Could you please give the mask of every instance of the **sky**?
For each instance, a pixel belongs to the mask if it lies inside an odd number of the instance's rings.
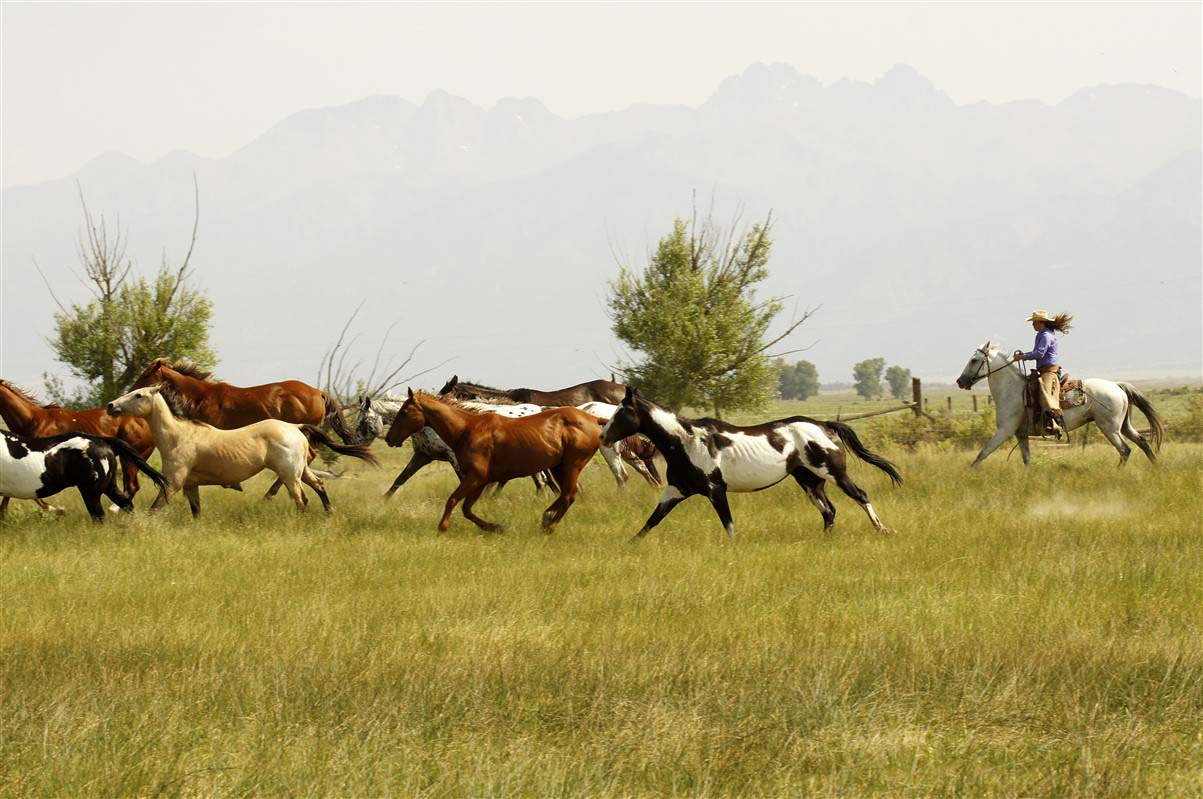
[[[758,61],[788,63],[821,80],[874,80],[898,62],[911,65],[959,102],[1003,102],[1034,97],[1054,104],[1084,86],[1106,83],[1149,83],[1200,96],[1203,18],[1200,3],[1073,4],[353,4],[23,3],[0,2],[0,186],[41,182],[70,175],[92,158],[114,150],[148,161],[182,148],[209,157],[224,157],[297,109],[338,104],[374,94],[391,94],[417,101],[439,88],[488,107],[505,96],[536,96],[556,114],[571,117],[644,103],[701,104],[722,79]]]

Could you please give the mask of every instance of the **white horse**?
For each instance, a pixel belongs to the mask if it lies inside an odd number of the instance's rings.
[[[1120,454],[1119,466],[1123,466],[1132,451],[1124,437],[1137,444],[1151,461],[1156,463],[1156,451],[1160,450],[1164,435],[1164,423],[1147,399],[1130,384],[1092,378],[1081,380],[1085,403],[1064,409],[1064,426],[1067,431],[1094,422]],[[1012,435],[1017,439],[1025,466],[1030,463],[1029,436],[1040,436],[1025,408],[1026,377],[1012,356],[994,347],[988,341],[975,351],[957,381],[958,387],[968,390],[981,379],[987,379],[995,406],[997,426],[995,433],[970,466],[975,467]],[[1149,419],[1153,441],[1152,446],[1131,424],[1131,411],[1134,405]]]
[[[268,419],[235,429],[222,429],[175,414],[188,411],[185,399],[173,394],[163,384],[134,390],[107,404],[107,412],[113,416],[127,415],[146,419],[156,446],[161,454],[166,487],[153,504],[150,510],[161,508],[174,493],[182,491],[187,498],[194,518],[200,514],[199,487],[207,485],[228,486],[241,483],[265,469],[273,471],[302,511],[308,502],[301,490],[302,483],[311,487],[318,495],[327,511],[332,509],[323,483],[308,466],[314,455],[312,447],[320,443],[339,453],[377,464],[376,458],[364,446],[336,444],[316,427]]]

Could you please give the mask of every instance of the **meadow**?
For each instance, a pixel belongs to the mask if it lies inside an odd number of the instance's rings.
[[[1028,471],[1000,451],[975,472],[965,470],[973,453],[945,446],[881,447],[908,479],[900,490],[865,463],[851,466],[894,536],[877,535],[854,503],[832,489],[839,516],[831,534],[794,484],[730,498],[740,541],[731,546],[707,502],[691,498],[638,545],[629,542],[656,502],[657,491],[634,480],[621,492],[600,463],[584,473],[584,493],[553,536],[538,531],[539,512],[550,502],[523,480],[477,505],[478,514],[507,526],[505,535],[482,535],[456,512],[448,535],[433,532],[454,475],[442,464],[423,471],[386,503],[380,497],[409,454],[377,445],[386,469],[351,467],[351,476],[329,483],[335,513],[258,500],[270,481],[260,475],[242,493],[203,488],[204,517],[195,523],[179,497],[164,511],[89,525],[77,496],[59,495],[67,517],[39,515],[30,503],[16,503],[0,530],[0,796],[960,796],[1203,796],[1203,445],[1171,440],[1156,470],[1137,453],[1121,472],[1107,446],[1040,448]],[[795,409],[821,416],[828,410],[806,402]],[[876,450],[872,425],[857,423]]]

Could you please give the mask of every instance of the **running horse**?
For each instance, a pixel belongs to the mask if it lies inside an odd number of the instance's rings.
[[[437,394],[441,396],[449,396],[454,399],[477,400],[492,402],[505,401],[517,403],[529,403],[545,407],[578,406],[588,402],[603,402],[616,405],[621,403],[626,389],[624,385],[604,380],[594,380],[557,390],[547,391],[526,388],[508,389],[498,389],[468,382],[462,382],[455,374]]]
[[[132,418],[116,419],[108,415],[104,407],[84,410],[72,410],[53,404],[43,404],[26,391],[7,381],[0,379],[0,415],[12,433],[29,438],[44,438],[70,433],[83,433],[96,436],[117,438],[130,446],[140,459],[146,460],[154,449],[154,442],[148,426],[144,420]],[[118,457],[122,466],[124,493],[132,499],[139,489],[138,468],[135,461],[119,450]],[[0,503],[0,514],[7,509],[9,498],[5,497]],[[50,508],[39,498],[36,502],[45,509]]]
[[[422,392],[415,394],[411,391],[386,436],[386,442],[395,448],[424,427],[430,426],[454,451],[462,477],[459,485],[447,500],[438,529],[442,533],[448,529],[452,512],[461,499],[463,515],[483,530],[501,533],[502,526],[480,519],[471,510],[487,485],[550,470],[558,483],[559,497],[543,512],[542,525],[547,532],[553,531],[576,499],[578,475],[601,446],[601,421],[596,417],[572,407],[561,407],[518,418],[510,418],[490,413],[476,413],[460,407],[454,400],[440,399]]]
[[[242,387],[214,380],[211,373],[186,360],[173,363],[164,358],[156,358],[131,386],[131,391],[159,384],[167,385],[178,395],[184,398],[194,410],[193,418],[221,429],[234,429],[268,419],[275,419],[296,424],[321,426],[328,421],[343,441],[349,444],[355,443],[356,439],[339,403],[327,394],[303,382],[292,380]]]

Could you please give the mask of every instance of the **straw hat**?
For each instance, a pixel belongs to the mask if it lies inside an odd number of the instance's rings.
[[[1053,317],[1049,316],[1047,310],[1043,309],[1039,309],[1032,312],[1034,313],[1024,321],[1032,322],[1034,321],[1052,323],[1056,321]]]

